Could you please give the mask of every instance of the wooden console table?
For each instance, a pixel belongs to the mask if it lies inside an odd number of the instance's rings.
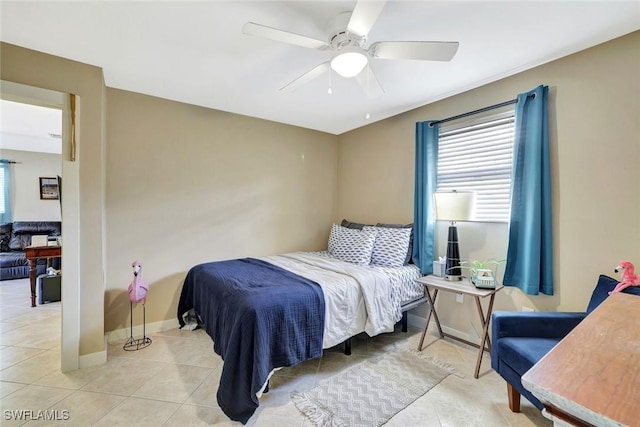
[[[521,378],[523,385],[541,400],[548,416],[553,419],[555,425],[596,426],[640,426],[640,413],[637,406],[640,401],[640,296],[616,293],[610,296]]]
[[[29,263],[30,291],[31,289],[31,307],[36,307],[36,283],[37,261],[38,259],[45,258],[48,260],[52,258],[57,258],[61,257],[61,246],[31,246],[25,248],[25,255]]]

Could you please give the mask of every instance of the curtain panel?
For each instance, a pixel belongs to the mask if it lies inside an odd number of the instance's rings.
[[[416,123],[415,173],[414,216],[414,234],[413,261],[420,269],[422,274],[433,274],[433,261],[435,257],[435,214],[433,194],[436,190],[437,180],[438,144],[439,125],[430,121]]]
[[[12,222],[11,197],[11,174],[10,161],[2,159],[0,161],[0,169],[2,174],[3,188],[3,202],[1,207],[0,205],[0,223]]]
[[[542,85],[529,92],[518,95],[515,116],[515,136],[514,145],[508,251],[503,282],[508,286],[516,286],[527,294],[536,295],[540,292],[553,295],[552,236],[551,192],[548,120],[548,87]]]

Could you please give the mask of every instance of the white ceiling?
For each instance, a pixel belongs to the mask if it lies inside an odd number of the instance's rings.
[[[62,130],[62,110],[0,99],[0,149],[6,149],[61,154],[62,150],[61,138]]]
[[[386,93],[378,99],[368,99],[354,80],[332,76],[333,95],[327,94],[330,78],[327,73],[292,93],[280,92],[280,88],[315,66],[331,58],[331,52],[308,49],[242,34],[242,25],[251,21],[324,40],[328,37],[324,28],[335,15],[353,9],[356,1],[225,1],[59,2],[0,2],[0,37],[2,41],[103,67],[106,86],[152,95],[216,109],[339,134],[496,80],[640,29],[640,1],[506,1],[388,1],[371,31],[366,46],[376,41],[434,40],[460,42],[458,51],[452,62],[438,62],[374,59],[371,66]]]

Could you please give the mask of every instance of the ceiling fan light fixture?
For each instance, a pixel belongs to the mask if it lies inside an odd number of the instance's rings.
[[[348,78],[358,75],[368,63],[368,57],[363,53],[356,50],[349,50],[347,51],[343,50],[331,60],[331,68],[337,73],[343,77]]]

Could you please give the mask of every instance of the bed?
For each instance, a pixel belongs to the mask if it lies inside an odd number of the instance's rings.
[[[218,404],[230,419],[246,423],[259,405],[259,397],[275,369],[295,365],[305,360],[322,356],[323,349],[336,346],[365,331],[370,336],[393,331],[395,324],[406,317],[406,311],[425,301],[423,287],[414,281],[421,275],[416,265],[405,263],[409,240],[408,231],[381,231],[381,227],[370,227],[355,231],[333,224],[327,252],[297,252],[268,257],[239,259],[206,263],[195,266],[188,272],[182,290],[177,313],[181,328],[185,323],[185,313],[195,313],[214,342],[214,350],[224,361],[217,397]],[[380,233],[403,237],[394,252],[404,251],[401,259],[372,263],[376,240],[380,243]]]

